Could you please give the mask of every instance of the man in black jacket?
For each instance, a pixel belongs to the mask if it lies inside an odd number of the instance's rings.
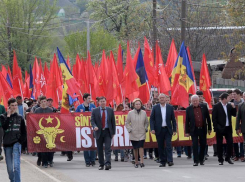
[[[193,150],[194,162],[193,166],[197,166],[200,161],[200,165],[204,165],[204,156],[206,147],[207,135],[207,125],[208,127],[208,133],[210,134],[212,129],[211,128],[211,122],[209,112],[206,104],[200,104],[198,95],[193,95],[191,98],[191,103],[192,103],[186,110],[186,121],[185,128],[186,136],[190,136],[191,135],[193,146]],[[199,138],[200,146],[200,150],[198,155],[198,137]]]
[[[236,119],[236,132],[239,137],[240,133],[242,133],[244,139],[244,143],[243,144],[245,149],[245,102],[241,102],[243,103],[239,104],[238,109],[238,111]],[[245,91],[243,94],[243,98],[245,101]],[[241,159],[242,162],[245,162],[245,159]]]
[[[230,164],[235,164],[231,161],[231,157],[233,146],[232,127],[231,115],[232,116],[236,117],[236,109],[234,103],[228,103],[228,99],[227,99],[229,95],[226,93],[222,93],[220,97],[222,101],[213,106],[212,118],[214,129],[216,133],[217,148],[219,165],[223,165],[224,160],[223,157],[223,137],[227,138],[226,139],[227,144],[227,148],[225,160],[226,161]]]
[[[107,107],[106,106],[106,98],[104,97],[100,97],[99,100],[99,104],[100,106],[92,110],[91,119],[91,124],[94,130],[94,138],[96,139],[98,154],[100,166],[99,165],[99,170],[103,170],[105,165],[105,170],[107,170],[111,169],[111,142],[115,134],[116,130],[116,126],[114,112],[111,108]],[[103,146],[105,143],[105,155],[106,161],[104,162]]]
[[[54,153],[52,152],[41,152],[43,153],[38,153],[38,157],[37,164],[39,166],[41,165],[41,161],[42,161],[42,165],[46,168],[47,168],[49,164],[51,168],[52,166],[53,168],[53,159]],[[48,108],[47,98],[44,96],[39,96],[40,106],[40,107],[35,110],[34,113],[53,113],[53,108],[52,110],[49,106]]]
[[[3,114],[0,116],[0,120],[2,123],[2,127],[4,131],[3,143],[6,161],[7,169],[10,181],[21,181],[20,172],[20,161],[21,149],[21,145],[26,139],[26,128],[24,120],[22,116],[18,114],[17,113],[18,106],[17,103],[16,99],[12,98],[11,97],[8,101],[8,108],[7,113]]]
[[[159,96],[158,96],[160,104],[155,105],[152,110],[150,118],[150,125],[151,133],[156,135],[157,140],[160,159],[160,163],[161,163],[159,167],[165,167],[167,161],[169,166],[173,166],[174,165],[173,160],[172,145],[171,141],[173,135],[176,135],[176,121],[174,113],[174,109],[172,105],[166,104],[166,95],[164,94],[159,94]],[[165,142],[166,144],[166,150],[165,147]]]

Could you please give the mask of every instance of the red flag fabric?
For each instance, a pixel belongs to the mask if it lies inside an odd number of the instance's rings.
[[[79,82],[81,86],[81,92],[84,93],[90,93],[88,85],[87,75],[88,75],[89,70],[86,69],[86,62],[82,60],[80,61],[79,62],[80,66],[79,79],[80,81]]]
[[[37,58],[35,58],[35,59],[32,72],[33,74],[33,87],[34,85],[33,91],[33,95],[35,99],[37,99],[39,95],[40,96],[41,95],[41,91],[40,76],[40,69],[39,67]]]
[[[117,71],[115,63],[114,56],[111,50],[110,55],[110,56],[108,64],[108,70],[110,70],[110,74],[107,75],[107,80],[108,82],[106,84],[106,97],[108,101],[108,103],[112,102],[113,100],[117,101],[118,104],[121,103],[122,99],[120,96],[121,96],[119,86],[119,82],[118,78]]]
[[[203,93],[203,95],[205,99],[205,101],[209,104],[209,108],[212,108],[211,101],[212,99],[210,91],[211,83],[211,81],[208,68],[205,54],[203,54],[202,64],[200,74],[200,89]]]
[[[1,103],[4,104],[5,108],[9,107],[8,106],[8,102],[7,104],[9,98],[13,97],[13,91],[12,89],[5,78],[4,77],[2,73],[0,73],[0,95]]]
[[[47,66],[47,63],[45,62],[44,70],[44,74],[46,82],[47,84],[47,80],[48,82],[50,72]],[[50,63],[50,65],[51,65],[51,64]]]
[[[126,66],[124,71],[124,75],[122,87],[123,87],[124,96],[128,98],[132,101],[136,98],[137,98],[139,94],[139,90],[137,82],[138,76],[135,71],[134,64],[131,55],[129,45],[129,41],[127,44],[127,53]]]
[[[87,72],[88,77],[87,78],[88,87],[92,98],[95,102],[96,98],[96,97],[100,96],[98,90],[99,92],[98,85],[98,81],[95,73],[94,70],[91,59],[89,51],[88,50],[87,66],[86,66],[88,71]]]
[[[27,72],[26,70],[25,74],[26,76],[25,75],[25,80],[23,92],[23,97],[26,98],[30,98],[31,96],[31,92],[29,88],[30,86],[29,87],[30,83],[30,77]]]
[[[158,77],[158,87],[160,91],[160,93],[163,93],[169,95],[169,91],[171,90],[170,82],[168,77],[165,71],[164,64],[162,58],[160,46],[159,47],[158,42],[156,42],[156,66]]]
[[[154,63],[154,57],[149,45],[148,41],[147,40],[145,36],[144,41],[144,63],[146,71],[148,78],[149,82],[148,80],[150,86],[153,85],[155,86],[156,84],[157,75],[155,70]]]
[[[173,38],[171,44],[169,51],[169,52],[166,63],[165,68],[166,73],[169,78],[172,76],[172,71],[174,67],[175,63],[177,59],[178,54],[176,48],[175,43]]]
[[[2,73],[5,79],[7,78],[7,73],[8,73],[4,65],[2,65]]]
[[[50,67],[50,73],[49,78],[47,83],[47,87],[46,96],[48,98],[52,98],[53,100],[53,105],[56,109],[58,107],[59,101],[60,100],[62,99],[62,81],[60,71],[57,60],[56,54],[54,54],[53,62],[52,63]]]
[[[194,79],[194,85],[190,88],[189,93],[194,94],[196,94],[196,82],[195,75],[193,67],[192,60],[189,47],[187,47],[187,51],[190,62],[190,64],[192,72]]]
[[[41,95],[46,95],[46,82],[47,84],[43,69],[42,68],[42,64],[41,59],[39,65],[40,73],[40,77],[39,75],[40,81],[40,91]]]
[[[120,84],[122,83],[123,79],[123,55],[121,47],[121,45],[119,45],[118,51],[117,62],[116,66],[117,66],[118,79]]]
[[[13,83],[12,81],[13,85],[13,93],[14,97],[21,96],[23,97],[23,85],[21,71],[18,65],[17,58],[15,51],[14,50],[13,65]]]
[[[103,50],[101,63],[99,69],[98,68],[99,75],[98,79],[99,85],[99,95],[104,96],[102,95],[107,95],[106,92],[107,88],[106,87],[107,82],[108,82],[107,78],[108,72],[108,62],[107,64],[108,60],[107,62],[108,59],[106,57],[105,51]]]

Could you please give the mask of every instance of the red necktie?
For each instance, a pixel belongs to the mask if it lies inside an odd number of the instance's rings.
[[[106,128],[105,127],[105,109],[102,109],[102,129]]]

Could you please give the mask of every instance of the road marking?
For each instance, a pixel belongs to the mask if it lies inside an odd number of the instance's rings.
[[[36,170],[42,173],[51,179],[56,182],[63,182],[59,180],[54,177],[46,172],[42,170],[35,165],[34,165],[28,161],[22,158],[20,159],[32,166],[36,169],[38,169]]]

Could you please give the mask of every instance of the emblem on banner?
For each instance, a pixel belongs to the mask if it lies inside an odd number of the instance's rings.
[[[57,134],[60,134],[64,132],[64,130],[63,129],[59,129],[60,125],[60,121],[56,116],[55,118],[57,122],[57,125],[54,127],[44,127],[42,124],[42,122],[44,118],[42,117],[39,121],[39,125],[40,129],[37,131],[36,132],[37,134],[42,135],[44,136],[46,143],[46,148],[50,149],[51,150],[55,148],[56,146],[55,141]],[[36,144],[40,143],[41,140],[39,136],[37,136],[33,138],[34,143]],[[47,125],[49,123],[52,123],[54,119],[49,116],[49,117],[45,119],[47,121]],[[64,137],[62,138],[61,136],[62,140]]]

